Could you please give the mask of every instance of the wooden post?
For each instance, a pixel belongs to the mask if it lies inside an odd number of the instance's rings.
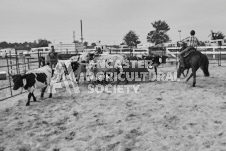
[[[218,61],[218,66],[221,66],[221,42],[218,42],[219,48]]]
[[[26,73],[26,65],[25,56],[23,56],[23,61],[24,73]]]
[[[16,67],[16,71],[18,75],[19,74],[18,69],[18,61],[17,50],[15,48],[15,57],[16,65],[15,63]]]
[[[29,58],[27,58],[28,70],[30,70]]]
[[[38,57],[39,69],[41,65],[40,62],[40,53],[38,49]]]
[[[10,56],[9,54],[10,61],[10,65],[11,75],[12,73],[12,61],[11,54],[11,50],[10,52]]]
[[[12,97],[13,94],[12,94],[12,84],[11,84],[11,77],[10,74],[12,74],[12,66],[11,66],[11,71],[9,67],[8,55],[6,57],[7,58],[7,68],[8,68],[8,75],[9,75],[10,93]],[[10,51],[10,64],[13,65],[11,64],[11,51]],[[11,72],[11,73],[10,72]]]
[[[178,48],[176,52],[176,68],[177,70],[178,59],[177,59],[179,47],[176,48]]]
[[[213,59],[215,59],[215,48],[213,48]]]

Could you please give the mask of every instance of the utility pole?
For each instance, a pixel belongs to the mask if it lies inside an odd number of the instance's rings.
[[[178,30],[179,34],[180,42],[181,40],[181,30]]]
[[[73,31],[73,41],[75,49],[75,53],[78,54],[78,52],[76,48],[75,33],[75,31]]]
[[[83,33],[82,24],[82,20],[80,20],[81,26],[81,42],[83,43],[84,38],[83,37]]]
[[[73,43],[75,43],[75,31],[73,31]]]

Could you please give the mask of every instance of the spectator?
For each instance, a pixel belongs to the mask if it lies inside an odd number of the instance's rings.
[[[54,73],[54,69],[56,65],[59,58],[58,59],[58,54],[59,53],[55,52],[54,46],[51,46],[51,52],[48,53],[47,57],[46,61],[47,59],[47,64],[49,64],[52,70],[52,76]]]

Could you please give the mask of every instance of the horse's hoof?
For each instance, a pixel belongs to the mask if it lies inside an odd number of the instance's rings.
[[[30,106],[31,105],[27,103],[26,106]]]
[[[50,93],[49,98],[52,98],[52,94],[51,95]]]

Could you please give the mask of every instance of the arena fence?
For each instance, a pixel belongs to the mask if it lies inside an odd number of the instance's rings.
[[[210,61],[210,63],[218,64],[218,66],[221,66],[222,64],[222,60],[226,60],[226,46],[199,46],[201,47],[197,47],[197,50],[201,52],[207,56]],[[177,56],[180,51],[180,47],[169,47],[167,48],[166,49],[166,54],[173,55],[171,56],[177,57]]]
[[[8,75],[22,74],[26,73],[29,70],[39,68],[41,64],[39,60],[40,57],[43,57],[47,54],[41,52],[35,53],[30,56],[20,55],[18,55],[17,50],[15,54],[11,54],[11,52],[7,55],[5,59],[1,59],[0,65],[0,69],[1,71],[5,71],[7,73],[6,80],[0,80],[0,96],[4,97],[0,97],[0,101],[2,101],[19,95],[26,92],[27,91],[20,92],[20,90],[18,91],[13,91],[13,86],[12,77]],[[199,49],[202,53],[207,55],[210,61],[210,63],[215,63],[221,66],[221,62],[222,60],[226,60],[226,46],[221,46],[223,47],[199,47]],[[179,51],[179,47],[175,47],[177,48],[166,48],[166,50],[154,51],[153,50],[154,55],[156,53],[160,55],[162,59],[163,59],[163,56],[168,56],[170,55],[173,56],[163,60],[159,60],[162,62],[162,63],[160,67],[174,67],[174,65],[177,69],[177,65],[178,61],[177,58]],[[77,54],[68,54],[64,53],[60,54],[62,59],[67,59]],[[132,53],[122,52],[117,52],[117,54],[129,54],[132,56],[136,55],[136,53],[130,54]]]
[[[10,51],[7,55],[5,59],[1,59],[1,63],[0,67],[1,71],[5,71],[7,73],[6,76],[6,80],[1,80],[0,95],[4,97],[0,97],[0,101],[6,100],[7,99],[21,94],[25,92],[26,91],[21,92],[15,91],[13,91],[13,86],[12,77],[9,75],[21,74],[26,73],[26,71],[37,68],[41,65],[39,65],[38,57],[36,58],[32,58],[28,56],[20,55],[18,55],[17,50],[15,54],[12,54]]]
[[[15,91],[13,90],[13,86],[12,77],[9,75],[23,74],[30,70],[38,68],[41,66],[41,62],[39,60],[40,57],[44,57],[48,54],[46,53],[40,52],[34,53],[29,56],[22,55],[18,55],[18,54],[17,50],[13,55],[10,51],[7,55],[5,59],[0,59],[0,70],[6,72],[6,80],[0,80],[0,101],[1,101],[17,96],[26,92],[24,89],[21,93],[21,90]],[[62,60],[70,58],[70,57],[75,55],[77,54],[73,54],[61,53],[60,56]]]

